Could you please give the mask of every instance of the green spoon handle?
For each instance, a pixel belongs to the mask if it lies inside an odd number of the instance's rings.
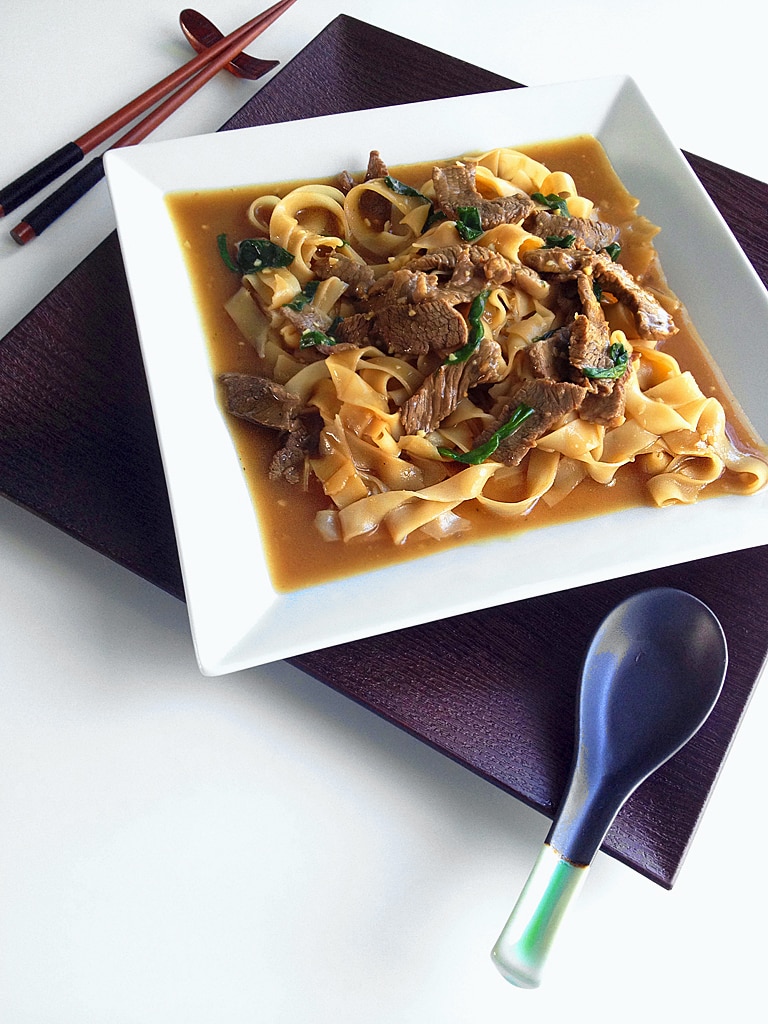
[[[588,865],[577,865],[567,860],[552,846],[544,844],[518,900],[491,953],[492,959],[500,972],[510,983],[523,988],[536,988],[540,983],[542,970],[566,910],[580,889],[588,871]]]

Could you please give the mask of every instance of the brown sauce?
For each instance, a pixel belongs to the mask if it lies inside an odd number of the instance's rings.
[[[525,517],[504,520],[465,502],[460,515],[471,520],[474,528],[456,539],[435,540],[417,533],[398,547],[386,533],[357,538],[349,543],[324,541],[313,525],[314,513],[330,504],[315,480],[307,493],[283,481],[269,481],[267,470],[276,446],[274,432],[229,417],[229,425],[257,513],[274,587],[285,592],[416,558],[453,546],[643,505],[651,505],[643,475],[632,465],[623,466],[609,487],[587,479],[553,509],[541,502]],[[236,278],[222,263],[215,240],[222,231],[233,241],[254,234],[246,216],[249,204],[260,194],[286,195],[298,182],[273,185],[176,194],[168,197],[168,205],[183,246],[208,341],[213,374],[231,371],[259,373],[258,354],[242,337],[223,307],[236,289]],[[621,225],[633,218],[637,203],[619,182],[600,145],[589,136],[519,148],[551,169],[571,173],[580,194],[594,199],[601,219]],[[675,309],[679,334],[661,346],[695,377],[703,393],[716,395],[724,405],[731,434],[743,450],[755,451],[759,444],[737,413],[717,369],[683,310]],[[636,236],[622,235],[622,263],[646,284],[664,289],[663,276],[647,261],[648,240],[656,231],[642,218],[636,218]],[[431,162],[390,169],[398,178],[417,188],[431,175]],[[707,497],[728,489],[715,483],[707,489]]]

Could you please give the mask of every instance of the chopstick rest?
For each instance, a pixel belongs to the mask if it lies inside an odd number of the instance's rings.
[[[223,38],[223,33],[204,15],[194,9],[186,8],[180,12],[179,24],[187,40],[197,53],[201,53],[211,48]],[[255,58],[241,51],[227,66],[226,70],[237,77],[252,80],[256,80],[278,65],[279,61]]]

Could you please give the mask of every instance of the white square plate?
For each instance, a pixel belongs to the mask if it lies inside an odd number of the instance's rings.
[[[169,192],[331,176],[343,169],[365,169],[370,149],[380,149],[391,166],[590,133],[600,140],[625,186],[640,199],[640,212],[662,228],[656,244],[671,288],[679,296],[759,436],[768,438],[768,402],[753,360],[744,357],[744,339],[768,328],[768,294],[679,150],[673,145],[630,78],[613,78],[521,89],[310,119],[112,150],[105,161],[140,339],[171,503],[196,654],[203,674],[220,674],[435,619],[768,542],[768,495],[723,497],[684,507],[640,508],[612,514],[610,532],[627,543],[605,545],[606,517],[532,530],[506,538],[468,544],[413,561],[286,594],[274,590],[267,569],[257,517],[216,394],[207,347],[185,263],[165,201]]]

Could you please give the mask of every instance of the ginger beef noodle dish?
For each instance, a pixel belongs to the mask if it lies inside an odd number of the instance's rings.
[[[427,553],[439,547],[639,505],[668,506],[728,493],[751,495],[768,481],[765,451],[740,414],[678,300],[667,285],[652,241],[658,230],[641,213],[594,137],[578,137],[519,150],[509,148],[415,165],[388,167],[385,153],[371,152],[366,172],[327,180],[173,195],[167,200],[185,253],[206,328],[217,387],[259,515],[276,588],[287,590]]]

